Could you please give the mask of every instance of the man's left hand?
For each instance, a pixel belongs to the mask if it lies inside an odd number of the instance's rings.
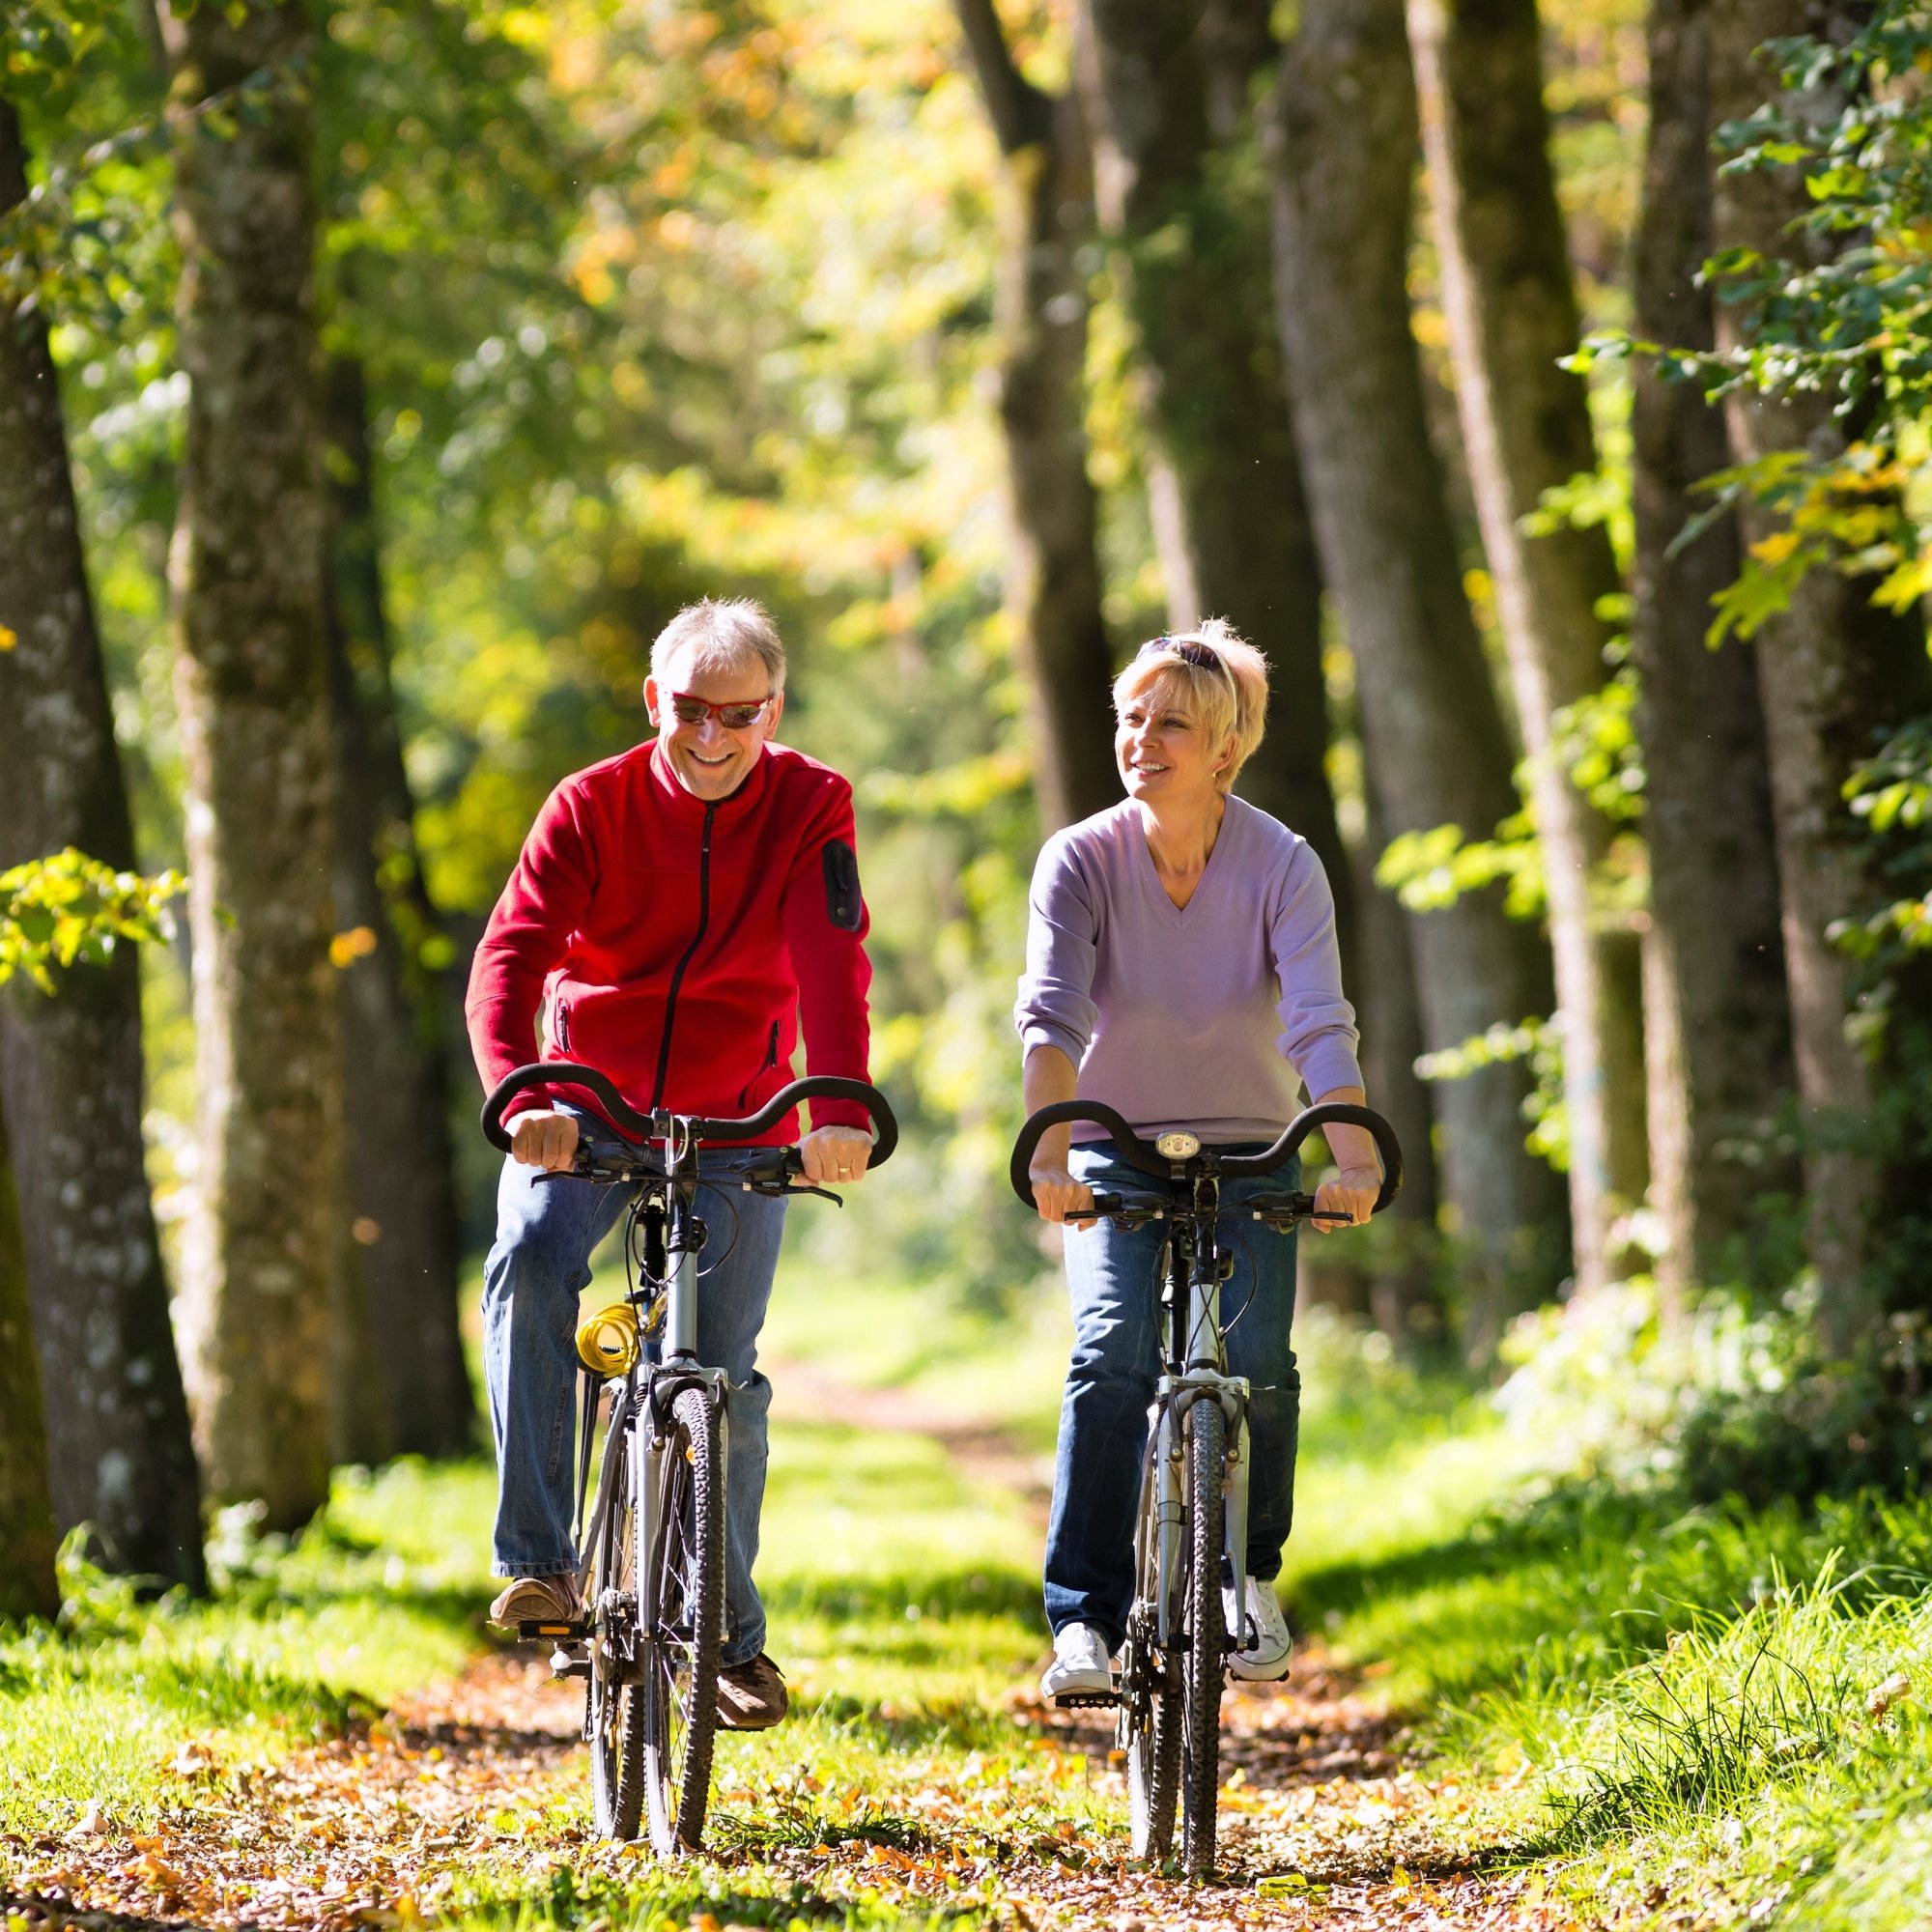
[[[805,1178],[816,1185],[837,1185],[854,1182],[865,1175],[873,1144],[868,1133],[848,1127],[835,1125],[814,1129],[800,1143]]]
[[[1380,1176],[1375,1168],[1345,1168],[1333,1179],[1323,1181],[1317,1190],[1315,1213],[1318,1217],[1323,1214],[1348,1215],[1347,1221],[1314,1219],[1311,1224],[1323,1233],[1335,1232],[1345,1227],[1365,1223],[1370,1217],[1380,1189]]]

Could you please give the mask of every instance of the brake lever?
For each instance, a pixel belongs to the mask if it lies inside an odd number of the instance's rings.
[[[845,1204],[841,1196],[824,1187],[810,1183],[800,1183],[773,1187],[768,1189],[761,1188],[757,1191],[785,1195],[811,1195],[831,1201],[835,1206],[842,1208]]]

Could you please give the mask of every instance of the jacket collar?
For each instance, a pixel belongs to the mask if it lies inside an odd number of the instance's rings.
[[[649,781],[660,807],[678,824],[701,827],[708,804],[693,795],[680,783],[662,748],[662,740],[651,740],[648,756]],[[767,742],[742,786],[724,800],[716,801],[717,821],[727,824],[740,821],[753,813],[771,784],[774,761],[770,746]]]

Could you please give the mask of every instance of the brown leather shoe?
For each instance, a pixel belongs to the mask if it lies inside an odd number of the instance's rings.
[[[788,1694],[781,1670],[763,1652],[742,1662],[720,1667],[717,1695],[718,1721],[723,1728],[743,1731],[760,1730],[777,1725],[788,1712]]]
[[[490,1605],[489,1620],[492,1625],[515,1634],[523,1623],[568,1624],[580,1620],[584,1612],[574,1573],[513,1579]]]

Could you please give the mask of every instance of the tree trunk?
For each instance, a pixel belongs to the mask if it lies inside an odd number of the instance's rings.
[[[20,1217],[4,1120],[0,1114],[0,1619],[53,1618],[61,1605],[55,1570],[57,1535],[48,1476],[45,1420],[32,1330]]]
[[[337,929],[368,936],[339,976],[345,1067],[345,1132],[355,1247],[373,1348],[384,1430],[375,1440],[389,1453],[457,1456],[471,1446],[474,1408],[458,1324],[459,1235],[436,955],[442,936],[422,877],[395,700],[368,444],[366,393],[360,364],[338,356],[328,366],[325,394],[331,468],[329,676],[337,758]]]
[[[1000,404],[1010,475],[1014,543],[1009,593],[1035,704],[1038,763],[1037,789],[1043,831],[1078,821],[1120,801],[1109,697],[1114,664],[1102,618],[1096,496],[1088,473],[1084,401],[1089,298],[1077,253],[1093,235],[1093,192],[1088,144],[1075,100],[1035,89],[1014,68],[992,0],[954,0],[1007,169],[998,318],[1004,347]]]
[[[1861,849],[1866,842],[1841,793],[1850,769],[1885,727],[1925,708],[1926,663],[1922,622],[1889,618],[1867,603],[1869,586],[1822,568],[1805,577],[1789,611],[1767,622],[1758,636],[1757,663],[1767,739],[1795,1066],[1805,1133],[1804,1158],[1809,1253],[1822,1286],[1821,1329],[1828,1348],[1843,1358],[1868,1334],[1877,1312],[1864,1269],[1879,1175],[1869,1147],[1874,1123],[1869,1067],[1851,1033],[1850,961],[1830,936],[1835,923],[1869,910],[1880,898],[1879,882],[1865,876]],[[1774,93],[1775,76],[1751,55],[1770,38],[1801,34],[1815,24],[1804,0],[1718,0],[1711,14],[1712,116],[1717,125],[1747,115]],[[1718,249],[1751,248],[1770,258],[1793,258],[1808,244],[1786,231],[1810,204],[1795,170],[1757,170],[1716,177],[1713,230]],[[1843,443],[1829,397],[1768,398],[1741,384],[1725,404],[1733,457],[1741,462],[1794,448],[1830,458]],[[1748,338],[1749,308],[1719,300],[1715,306],[1720,345]],[[1743,511],[1745,537],[1757,542],[1776,526],[1769,513],[1749,506]]]
[[[1547,492],[1596,467],[1586,390],[1556,364],[1577,348],[1578,327],[1563,225],[1548,163],[1536,0],[1408,0],[1406,14],[1463,440],[1531,775],[1531,797],[1544,862],[1563,1054],[1574,1259],[1579,1287],[1606,1280],[1622,1257],[1611,1252],[1612,1222],[1642,1199],[1647,1179],[1640,978],[1634,934],[1609,923],[1593,905],[1592,878],[1608,849],[1612,828],[1570,779],[1555,741],[1555,713],[1603,688],[1606,631],[1596,607],[1620,584],[1605,529],[1568,529],[1532,541],[1521,527]]]
[[[1632,655],[1642,679],[1636,722],[1647,774],[1645,828],[1651,866],[1651,924],[1644,943],[1652,1192],[1668,1242],[1658,1270],[1667,1292],[1748,1273],[1758,1195],[1797,1179],[1768,1150],[1772,1123],[1794,1085],[1764,731],[1753,643],[1735,639],[1714,652],[1705,642],[1714,599],[1737,579],[1741,561],[1734,524],[1719,520],[1673,556],[1669,549],[1705,503],[1692,488],[1730,463],[1723,417],[1693,382],[1665,383],[1651,363],[1634,370],[1633,475],[1635,541]],[[1711,297],[1697,279],[1713,249],[1709,0],[1654,0],[1648,30],[1651,117],[1642,206],[1634,250],[1634,329],[1639,339],[1708,352],[1714,341]],[[1755,1146],[1757,1159],[1739,1158],[1740,1146]]]
[[[1078,70],[1101,150],[1097,157],[1101,224],[1117,242],[1145,369],[1154,437],[1173,470],[1199,612],[1222,616],[1266,654],[1273,670],[1266,738],[1240,784],[1242,794],[1302,835],[1321,859],[1335,895],[1346,964],[1357,956],[1349,870],[1324,767],[1328,734],[1321,655],[1321,581],[1272,319],[1264,185],[1249,130],[1217,145],[1208,123],[1210,92],[1230,100],[1229,66],[1243,57],[1238,35],[1212,40],[1222,85],[1213,90],[1199,38],[1201,0],[1086,0],[1092,33]],[[1246,58],[1269,52],[1264,41]]]
[[[302,1522],[327,1497],[330,1270],[342,1208],[340,1030],[329,951],[333,860],[330,737],[326,678],[325,513],[312,270],[308,114],[294,75],[311,39],[300,8],[256,0],[235,23],[218,6],[161,16],[176,78],[171,117],[178,180],[176,224],[183,259],[178,341],[191,384],[172,571],[178,632],[177,698],[183,735],[201,1119],[200,1171],[185,1244],[184,1302],[199,1438],[215,1496],[264,1499],[271,1528]],[[255,100],[225,128],[191,110],[199,99],[257,75]]]
[[[1297,33],[1284,52],[1273,128],[1278,310],[1323,569],[1355,659],[1368,778],[1391,834],[1453,823],[1483,837],[1515,809],[1510,747],[1464,594],[1437,461],[1428,438],[1416,351],[1409,328],[1405,268],[1417,137],[1401,0],[1304,0]],[[1565,1249],[1561,1182],[1525,1151],[1520,1108],[1528,1079],[1521,1065],[1503,1063],[1435,1090],[1448,1218],[1466,1248],[1472,1280],[1467,1340],[1477,1355],[1492,1350],[1507,1316],[1537,1303],[1555,1286]],[[1450,1047],[1496,1023],[1548,1011],[1548,957],[1535,932],[1506,921],[1494,892],[1466,895],[1411,928],[1418,991],[1429,1046]]]
[[[1371,1272],[1370,1304],[1379,1327],[1409,1347],[1441,1342],[1446,1325],[1437,1284],[1439,1194],[1433,1149],[1435,1107],[1431,1090],[1413,1071],[1425,1044],[1412,945],[1412,922],[1393,896],[1374,886],[1375,857],[1387,846],[1389,835],[1373,787],[1367,802],[1367,835],[1354,856],[1361,943],[1357,979],[1363,1017],[1362,1063],[1369,1101],[1390,1121],[1404,1152],[1404,1190],[1389,1212],[1385,1250]]]
[[[139,970],[132,947],[122,947],[108,963],[63,972],[55,999],[18,984],[0,1003],[0,1094],[13,1123],[14,1175],[22,1209],[27,1278],[48,1415],[50,1478],[59,1524],[92,1523],[98,1561],[198,1589],[204,1584],[197,1477],[144,1164]],[[0,868],[73,845],[119,868],[134,865],[133,841],[71,488],[58,388],[42,311],[0,304],[0,621],[15,638],[0,658],[0,769],[7,773],[7,811],[0,819]],[[23,201],[27,185],[17,119],[0,99],[0,215]]]

